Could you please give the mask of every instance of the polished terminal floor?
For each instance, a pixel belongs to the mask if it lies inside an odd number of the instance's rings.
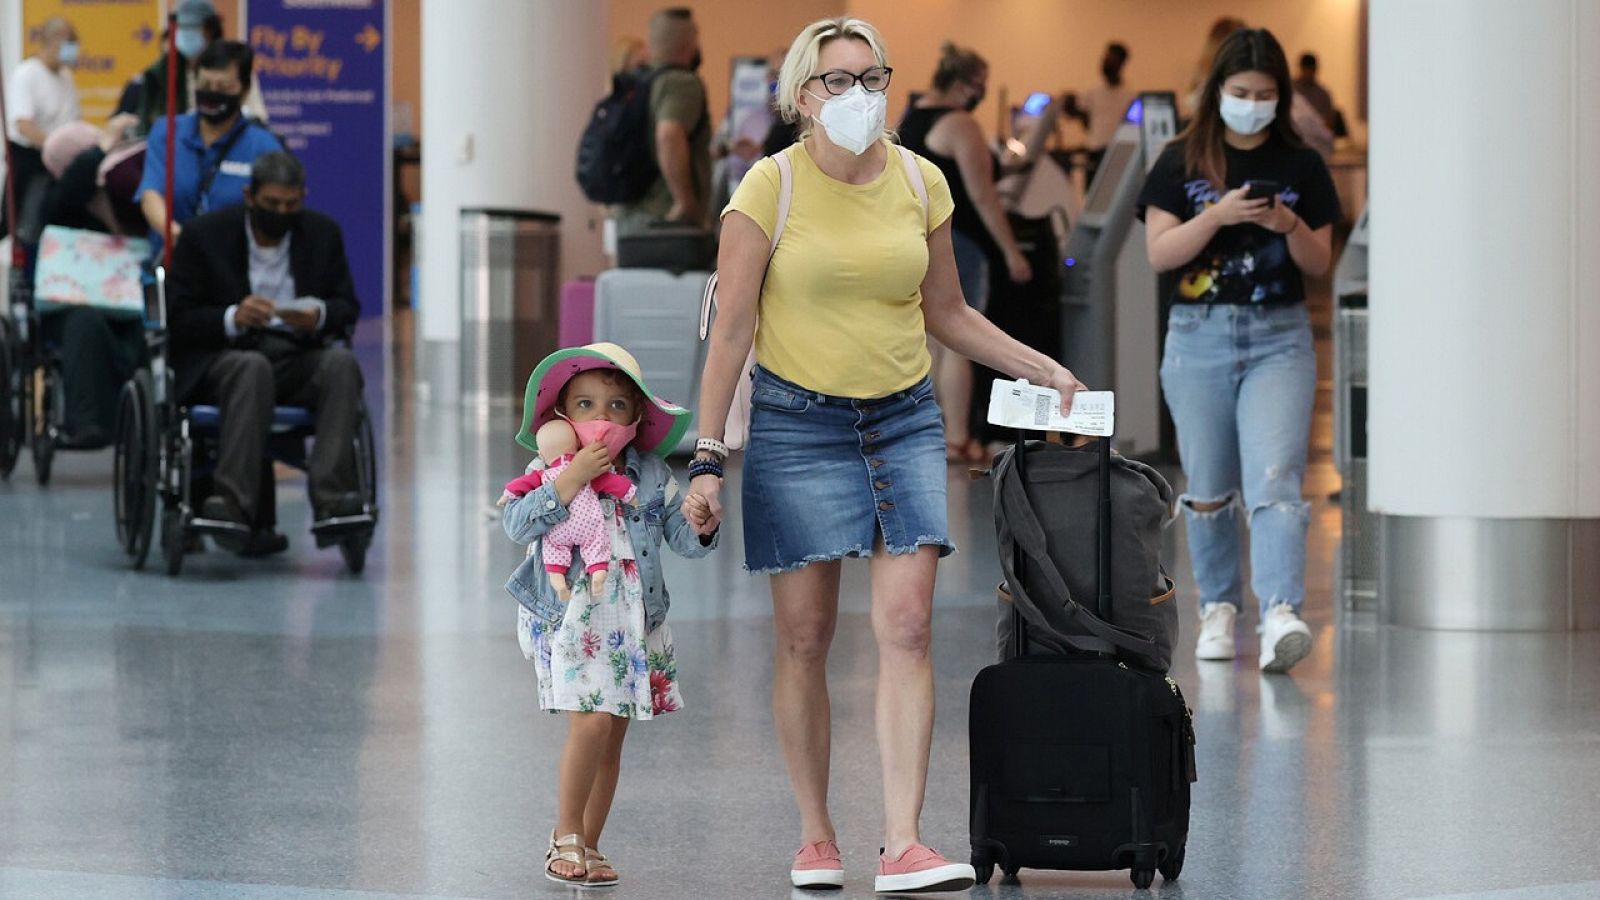
[[[287,480],[279,502],[294,545],[285,557],[248,563],[214,550],[191,559],[180,579],[126,569],[110,524],[109,453],[63,455],[49,489],[35,488],[27,461],[0,491],[0,898],[31,900],[514,898],[570,895],[539,875],[552,817],[561,721],[537,711],[534,678],[511,633],[516,607],[500,586],[519,557],[492,517],[491,500],[525,460],[511,442],[517,413],[509,407],[480,412],[416,403],[407,366],[374,344],[363,351],[379,423],[384,519],[364,578],[346,575],[336,553],[312,549],[303,491]],[[1289,677],[1259,677],[1252,651],[1234,664],[1195,664],[1187,630],[1174,672],[1196,710],[1200,769],[1187,865],[1181,881],[1153,889],[1164,898],[1600,898],[1600,635],[1426,633],[1378,626],[1368,614],[1343,614],[1331,590],[1340,512],[1326,497],[1336,487],[1323,427],[1307,489],[1314,505],[1308,618],[1316,630],[1316,653]],[[787,898],[785,871],[798,835],[768,712],[770,615],[765,583],[741,573],[737,520],[725,549],[704,563],[669,562],[686,711],[635,728],[628,745],[623,783],[606,844],[625,880],[614,896],[630,898]],[[987,488],[951,471],[953,527],[964,552],[941,566],[935,613],[938,715],[925,817],[926,840],[957,857],[966,853],[968,684],[993,655],[995,556]],[[834,802],[848,869],[847,897],[869,896],[881,811],[872,723],[874,656],[866,615],[864,565],[850,568],[831,670],[836,720]],[[1024,872],[1020,885],[978,887],[975,897],[1084,898],[1135,896],[1125,874]],[[1194,610],[1179,526],[1170,558],[1186,613]]]

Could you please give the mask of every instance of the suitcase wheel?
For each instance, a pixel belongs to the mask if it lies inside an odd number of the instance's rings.
[[[1143,890],[1148,889],[1152,884],[1154,880],[1155,871],[1148,869],[1134,869],[1131,873],[1131,880],[1136,889]]]
[[[985,862],[974,865],[974,869],[976,878],[976,884],[981,885],[988,884],[993,875],[994,869],[994,864]]]
[[[1186,847],[1180,847],[1177,852],[1161,863],[1159,869],[1165,882],[1176,881],[1180,876],[1184,863]]]

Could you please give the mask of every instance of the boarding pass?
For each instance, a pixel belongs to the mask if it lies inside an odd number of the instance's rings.
[[[320,313],[324,306],[322,301],[313,297],[301,297],[293,300],[274,303],[275,312],[289,311],[298,312],[308,311]],[[292,330],[280,316],[275,314],[268,323],[268,328],[282,330]]]
[[[987,419],[989,423],[1002,427],[1028,430],[1051,431],[1106,437],[1113,434],[1115,409],[1114,394],[1109,391],[1082,391],[1074,396],[1071,414],[1063,417],[1060,411],[1060,394],[1055,389],[1033,385],[1024,380],[1012,381],[998,379],[993,382]]]

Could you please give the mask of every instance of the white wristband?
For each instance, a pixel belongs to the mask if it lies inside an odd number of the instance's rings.
[[[698,438],[695,449],[697,453],[702,451],[709,452],[724,460],[728,458],[730,454],[730,449],[721,441],[711,438]]]

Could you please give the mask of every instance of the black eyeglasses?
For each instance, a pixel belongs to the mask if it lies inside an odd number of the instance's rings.
[[[859,75],[841,70],[831,70],[807,80],[821,80],[828,93],[832,95],[842,95],[858,83],[868,92],[882,92],[889,86],[893,69],[889,67],[877,66],[868,69]]]

